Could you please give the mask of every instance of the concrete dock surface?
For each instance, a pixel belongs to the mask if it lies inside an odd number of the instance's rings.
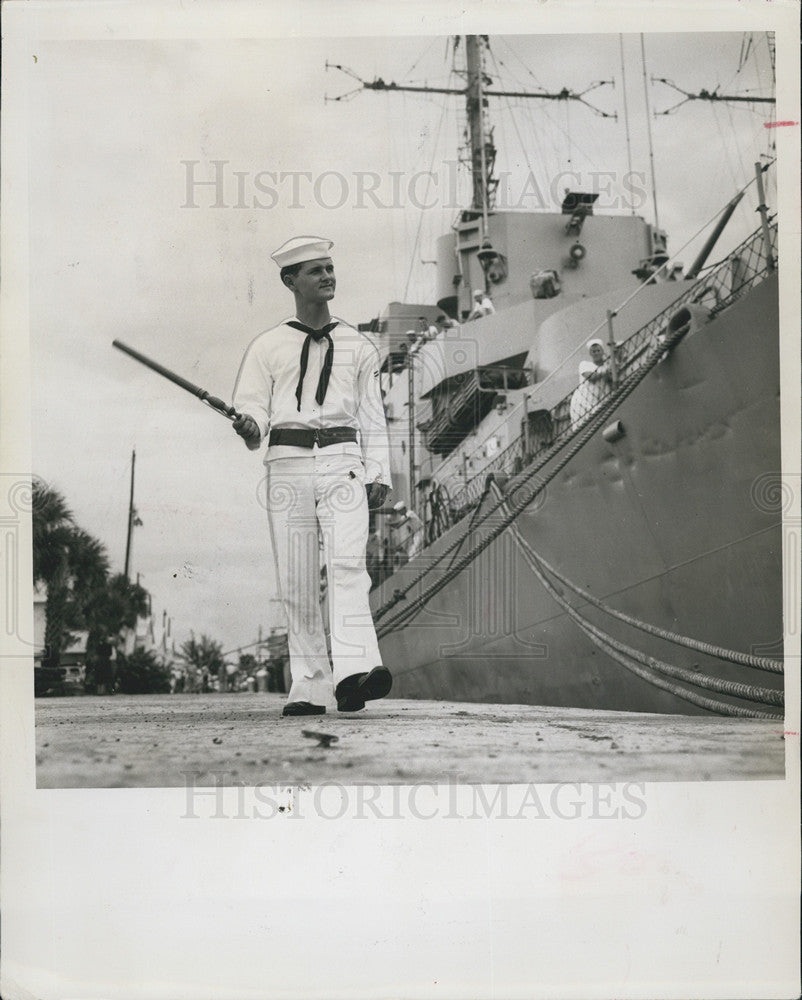
[[[364,711],[347,715],[330,709],[325,715],[281,719],[284,696],[275,694],[175,695],[45,698],[36,700],[37,786],[41,788],[182,787],[191,771],[196,785],[224,783],[308,785],[336,782],[343,784],[413,784],[417,782],[526,783],[733,780],[781,779],[784,775],[784,735],[782,721],[647,714],[521,705],[497,705],[392,699],[370,702]]]

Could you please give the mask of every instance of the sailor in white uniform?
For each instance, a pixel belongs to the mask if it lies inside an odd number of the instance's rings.
[[[255,338],[243,356],[232,403],[240,415],[233,427],[252,450],[267,442],[265,458],[269,520],[281,597],[287,616],[292,684],[283,716],[323,714],[333,688],[339,711],[359,711],[367,701],[385,696],[393,686],[390,671],[383,667],[368,601],[370,582],[365,563],[369,507],[381,507],[391,487],[389,451],[385,416],[380,393],[380,355],[374,342],[365,334],[329,314],[329,305],[336,288],[331,241],[315,237],[296,237],[271,254],[285,285],[295,296],[296,314]],[[330,660],[319,600],[319,533],[322,537],[328,584]]]
[[[495,308],[487,292],[483,289],[479,288],[474,291],[474,300],[473,307],[467,319],[471,320],[495,314]]]

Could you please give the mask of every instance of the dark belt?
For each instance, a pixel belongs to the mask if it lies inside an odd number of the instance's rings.
[[[289,428],[275,428],[270,431],[268,446],[281,445],[286,445],[312,449],[316,445],[320,448],[335,444],[357,441],[357,434],[355,428],[341,426],[337,427],[311,429]]]

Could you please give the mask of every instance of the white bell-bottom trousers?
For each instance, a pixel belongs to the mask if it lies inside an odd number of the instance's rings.
[[[279,587],[288,622],[288,642],[292,683],[288,702],[303,701],[323,705],[331,701],[333,686],[352,674],[366,672],[382,664],[368,598],[370,582],[365,563],[368,521],[364,466],[360,458],[343,453],[326,456],[326,449],[314,449],[309,457],[276,458],[267,462],[267,505]],[[320,599],[321,585],[319,537],[322,541],[326,571],[331,661],[329,655]]]

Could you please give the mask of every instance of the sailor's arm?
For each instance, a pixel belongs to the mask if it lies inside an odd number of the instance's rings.
[[[243,358],[234,388],[233,406],[241,416],[232,424],[236,433],[243,438],[249,449],[257,450],[269,431],[273,380],[267,364],[265,353],[253,342],[247,350]]]
[[[357,387],[358,399],[357,418],[359,426],[362,454],[369,483],[384,485],[385,489],[375,491],[382,494],[382,500],[392,486],[389,446],[385,413],[381,396],[380,359],[377,347],[366,338],[358,355]]]

